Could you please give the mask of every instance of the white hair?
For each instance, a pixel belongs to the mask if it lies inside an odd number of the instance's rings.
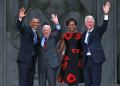
[[[89,15],[88,14],[85,18],[85,24],[87,20],[88,19],[92,19],[94,23],[95,21],[93,17],[94,16]]]
[[[50,28],[50,32],[51,30],[51,29],[50,25],[44,25],[42,29],[43,32],[44,28],[44,27],[49,26]]]

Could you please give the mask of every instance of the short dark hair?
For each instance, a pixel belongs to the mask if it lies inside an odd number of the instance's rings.
[[[34,19],[38,19],[39,21],[39,18],[37,17],[33,17],[32,16],[31,21]]]
[[[71,18],[69,18],[66,22],[67,27],[71,21],[74,21],[75,25],[77,25],[77,21],[75,19]]]

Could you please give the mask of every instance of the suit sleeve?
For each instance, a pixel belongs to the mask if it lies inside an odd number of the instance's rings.
[[[19,18],[16,25],[16,27],[20,33],[24,33],[24,29],[22,25],[22,23],[23,22],[19,21]]]
[[[59,41],[62,34],[62,30],[60,29],[61,30],[57,30],[57,32],[55,36],[54,35],[55,39],[56,44],[58,41]]]
[[[103,23],[99,28],[99,32],[102,36],[107,29],[108,21],[108,20],[104,20]]]
[[[38,55],[40,51],[39,50],[41,42],[42,41],[39,41],[34,45],[36,50],[37,55]]]

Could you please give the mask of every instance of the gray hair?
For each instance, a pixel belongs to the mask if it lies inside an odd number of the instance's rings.
[[[51,30],[51,29],[50,25],[44,25],[42,29],[43,32],[44,28],[44,27],[49,26],[50,28],[50,32]]]
[[[95,21],[93,17],[94,16],[89,15],[88,14],[85,18],[85,24],[87,20],[88,19],[92,19],[94,23]]]

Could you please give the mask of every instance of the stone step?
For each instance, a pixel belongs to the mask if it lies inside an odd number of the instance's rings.
[[[0,83],[0,86],[20,86],[18,84],[18,80],[14,80],[13,85],[3,84]],[[67,84],[59,83],[56,79],[56,86],[69,86]],[[103,84],[100,86],[120,86],[120,84]],[[38,81],[39,80],[34,80],[34,86],[39,86]],[[82,84],[78,84],[78,86],[84,86],[84,83],[80,83]],[[48,81],[46,81],[46,86],[50,86],[48,84]]]
[[[58,80],[56,80],[56,86],[68,86],[68,84],[60,83],[59,84]],[[14,80],[13,82],[13,86],[20,86],[18,84],[18,80]],[[38,80],[34,80],[34,86],[39,86]],[[78,84],[78,86],[84,86],[84,83],[80,83],[82,84]],[[50,86],[48,84],[48,81],[46,81],[46,86]]]

